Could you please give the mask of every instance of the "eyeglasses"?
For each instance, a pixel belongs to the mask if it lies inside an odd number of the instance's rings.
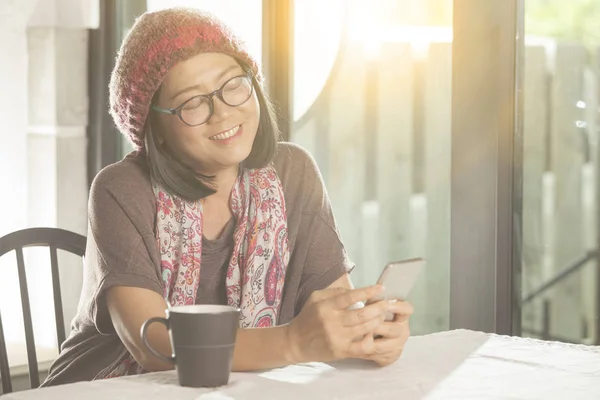
[[[166,109],[153,105],[152,109],[158,112],[175,115],[184,123],[189,126],[197,126],[202,124],[209,120],[214,112],[214,102],[213,97],[216,96],[224,103],[229,106],[234,107],[240,106],[250,98],[253,92],[252,74],[249,72],[244,75],[234,77],[225,82],[220,89],[216,90],[209,94],[194,96],[175,108]]]

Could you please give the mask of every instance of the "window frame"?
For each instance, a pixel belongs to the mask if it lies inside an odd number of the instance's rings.
[[[452,96],[451,238],[450,319],[451,329],[459,328],[510,335],[521,335],[521,278],[523,146],[522,123],[522,65],[524,21],[523,0],[454,0]]]

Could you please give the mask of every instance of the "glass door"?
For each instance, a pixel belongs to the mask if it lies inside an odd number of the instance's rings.
[[[522,50],[524,107],[523,111],[524,169],[522,186],[523,194],[523,212],[522,335],[538,338],[590,344],[600,344],[599,300],[598,201],[600,110],[598,106],[600,94],[600,23],[600,2],[592,0],[525,0],[525,42]]]

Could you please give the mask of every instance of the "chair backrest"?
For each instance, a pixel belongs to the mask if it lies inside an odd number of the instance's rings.
[[[59,276],[57,250],[60,249],[83,257],[85,253],[86,240],[84,236],[58,228],[30,228],[8,234],[0,238],[0,257],[14,250],[16,256],[22,308],[25,332],[30,383],[32,388],[36,388],[40,385],[37,359],[26,276],[23,252],[23,248],[44,246],[49,248],[50,254],[55,316],[58,344],[59,348],[66,338]],[[1,316],[0,317],[0,379],[2,383],[2,393],[8,393],[12,391],[12,386]]]

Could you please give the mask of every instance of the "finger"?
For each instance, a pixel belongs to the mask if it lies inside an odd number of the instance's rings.
[[[381,295],[384,290],[382,286],[378,285],[352,290],[347,290],[347,291],[327,300],[333,302],[333,307],[339,310],[345,310],[349,307],[356,303],[366,301]]]
[[[363,323],[349,328],[349,336],[352,338],[367,336],[373,337],[373,334],[380,325],[384,323],[383,318],[374,318]]]
[[[409,303],[405,301],[390,301],[389,307],[389,311],[393,313],[393,314],[400,315],[408,316],[412,315],[414,311],[414,307]]]
[[[373,361],[382,367],[390,365],[396,362],[400,357],[402,353],[402,350],[392,353],[380,354],[376,354],[370,357],[369,356],[369,360]]]
[[[409,315],[397,314],[394,317],[393,322],[397,324],[401,323],[405,323],[409,321],[410,317]]]
[[[388,306],[387,302],[383,301],[378,301],[380,302],[373,303],[359,309],[347,311],[344,311],[342,317],[342,324],[347,327],[359,325],[371,320],[375,318],[382,318],[386,314]]]
[[[378,341],[393,338],[397,338],[402,336],[405,327],[398,323],[394,322],[384,322],[375,329],[374,333],[376,337],[379,336],[383,337],[383,339],[377,339]]]
[[[387,356],[379,356],[375,358],[371,359],[381,367],[385,367],[395,363],[399,357],[401,355],[393,356],[389,356],[385,355]]]
[[[387,355],[396,354],[402,352],[406,343],[406,340],[400,337],[394,338],[385,338],[379,339],[374,341],[374,354]]]
[[[328,299],[334,298],[341,295],[346,292],[350,291],[350,289],[337,287],[323,290],[314,291],[310,296],[309,301],[316,302],[324,301]]]
[[[375,353],[376,346],[372,335],[365,335],[362,340],[355,341],[350,344],[348,357],[354,358],[365,359],[371,359]]]

